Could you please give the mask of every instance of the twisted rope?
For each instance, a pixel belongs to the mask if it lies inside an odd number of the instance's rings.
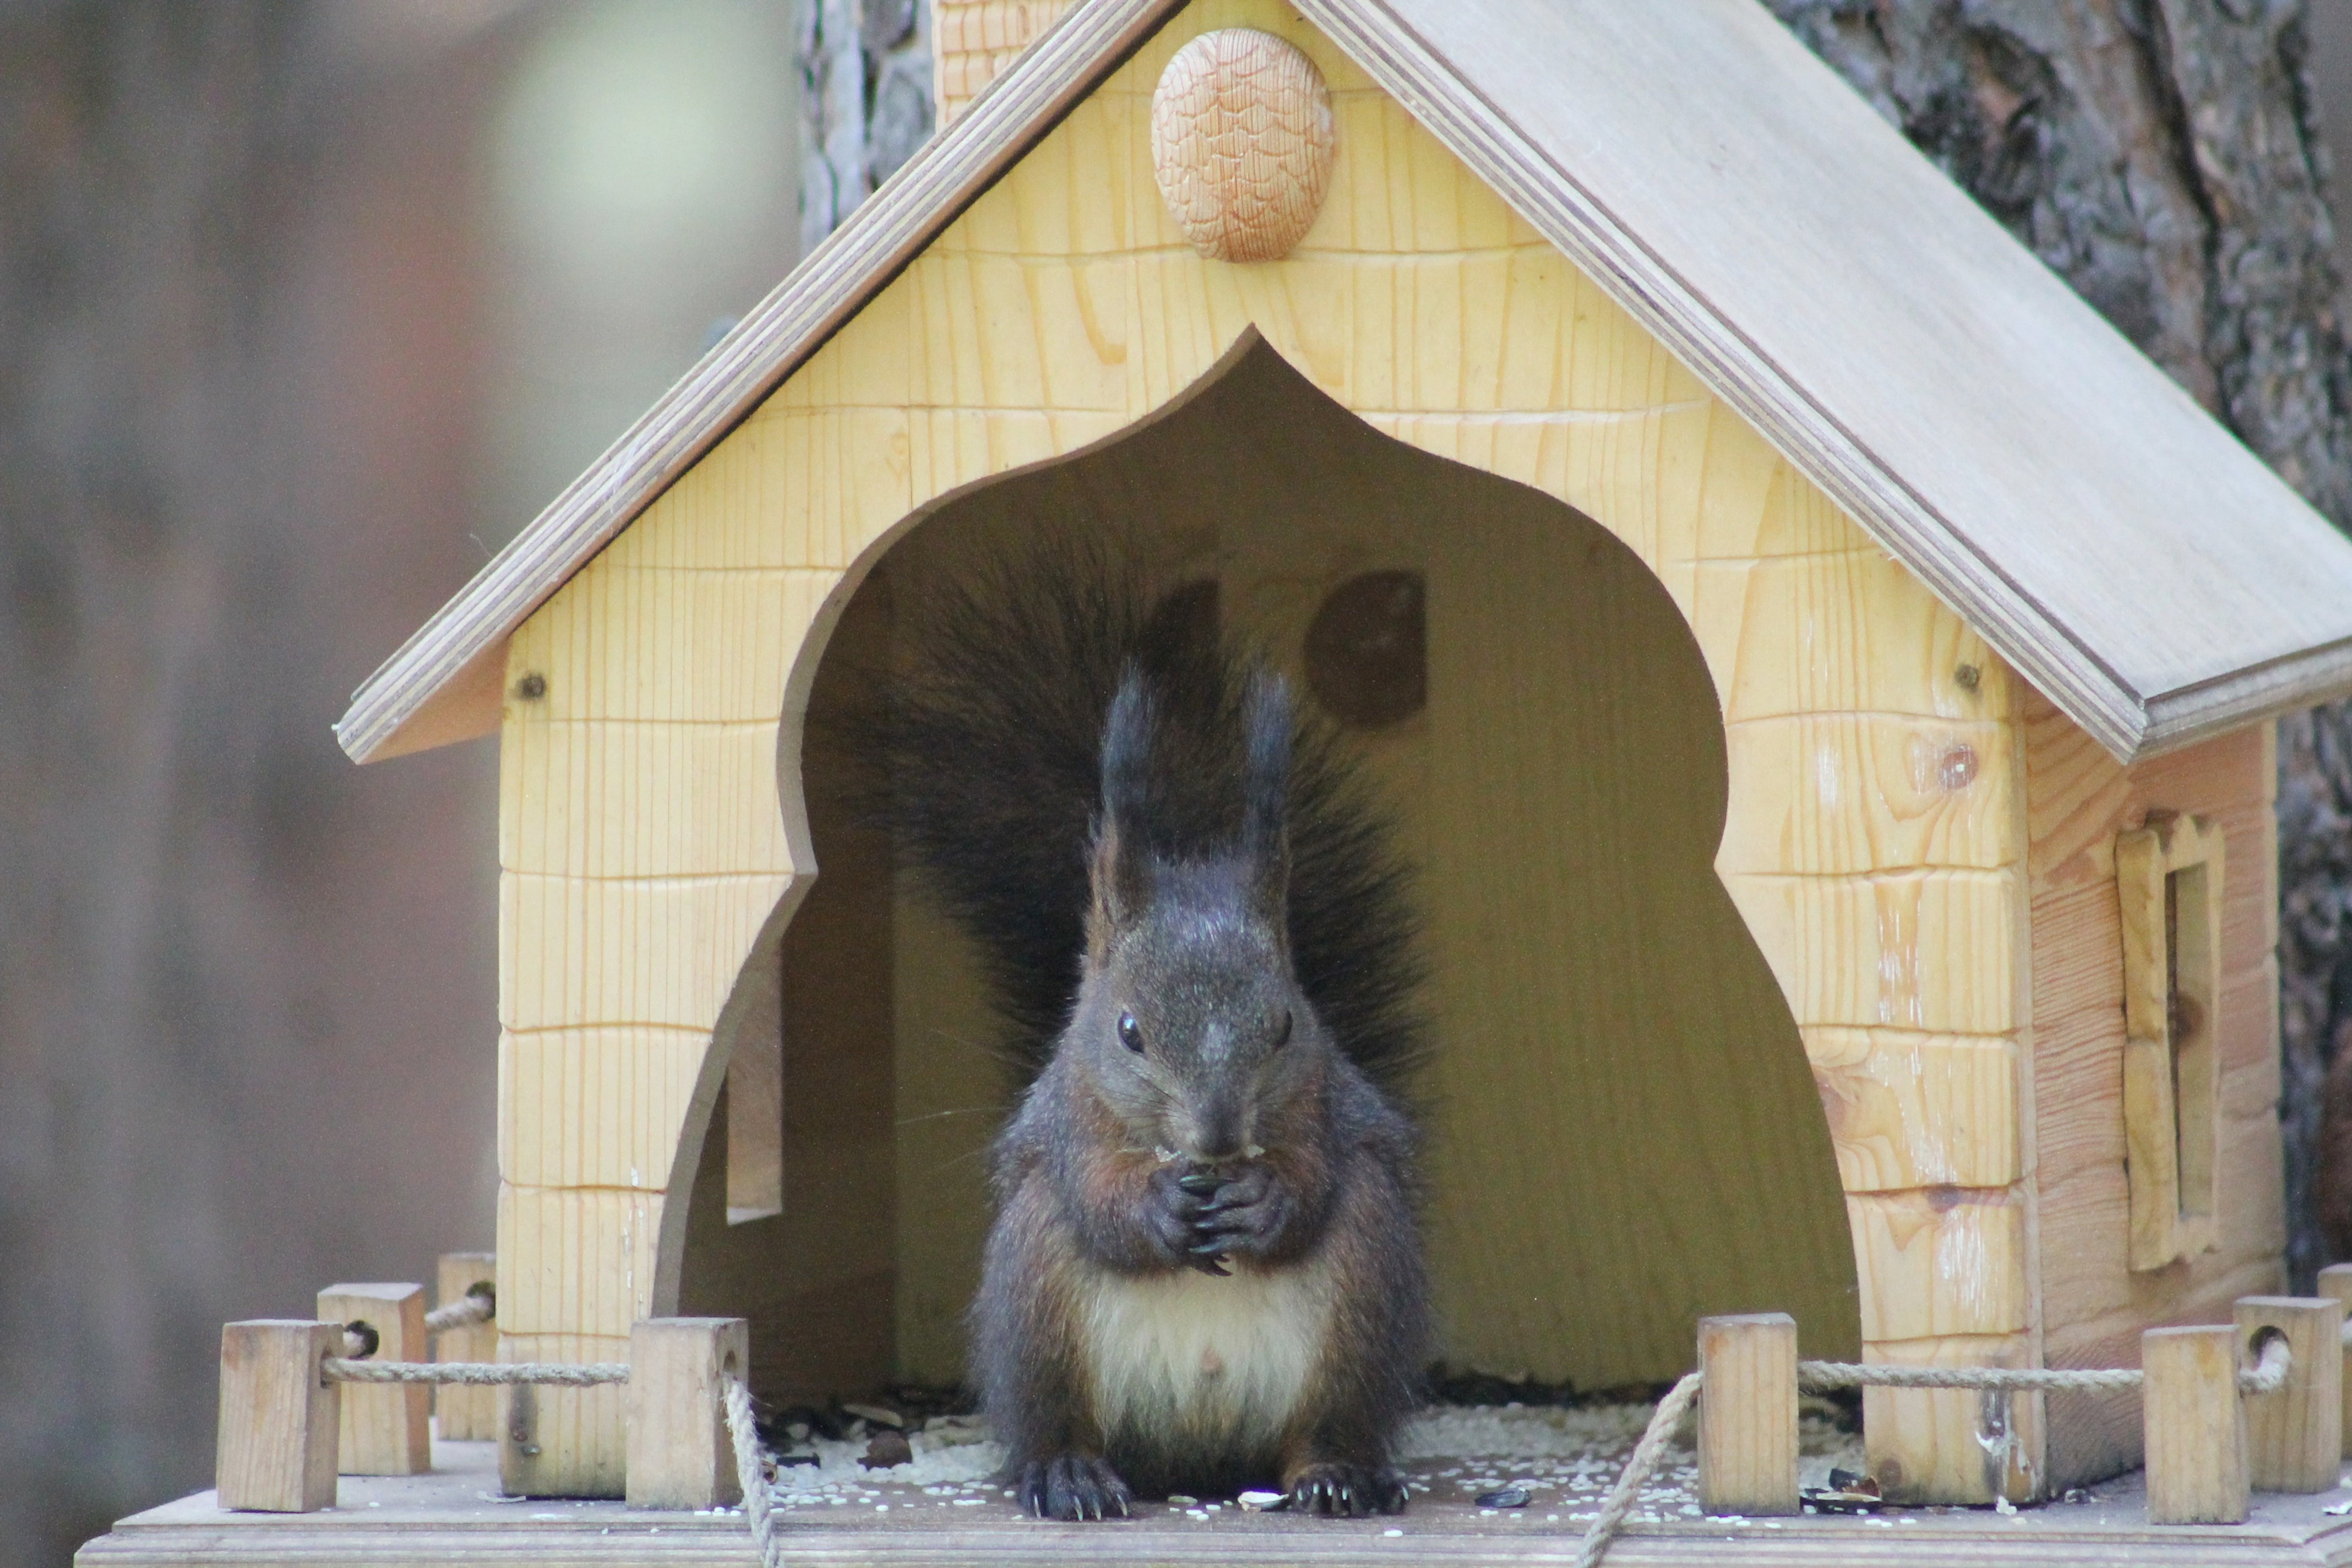
[[[2146,1376],[2140,1369],[2021,1369],[1906,1366],[1805,1361],[1797,1363],[1799,1387],[1813,1391],[1869,1386],[2019,1392],[2107,1391],[2142,1387]],[[1701,1393],[1702,1374],[1695,1371],[1680,1379],[1657,1406],[1643,1435],[1582,1540],[1576,1568],[1597,1568],[1634,1506],[1680,1420]],[[2264,1342],[2254,1368],[2241,1368],[2236,1378],[2242,1394],[2274,1394],[2284,1387],[2291,1369],[2292,1354],[2287,1340],[2279,1336]]]
[[[771,1510],[771,1500],[767,1484],[767,1457],[758,1438],[755,1417],[747,1384],[740,1377],[729,1377],[724,1393],[724,1405],[744,1506],[763,1568],[781,1568],[781,1542]]]
[[[1680,1420],[1699,1395],[1703,1374],[1695,1371],[1683,1376],[1659,1403],[1644,1433],[1580,1543],[1576,1568],[1598,1568],[1613,1538],[1628,1516]]]
[[[628,1382],[631,1369],[627,1363],[385,1363],[331,1356],[321,1361],[321,1378],[329,1383],[461,1384],[466,1385],[529,1384],[583,1387]],[[749,1387],[741,1377],[730,1377],[724,1390],[724,1409],[744,1507],[763,1568],[782,1568],[782,1544],[772,1510],[767,1478],[768,1458],[759,1439]],[[478,1296],[471,1299],[485,1307],[477,1321],[490,1315],[489,1304]],[[349,1334],[346,1345],[356,1345],[361,1336]]]
[[[2140,1387],[2145,1375],[2138,1369],[2020,1369],[1868,1364],[1805,1361],[1798,1363],[1798,1386],[1811,1392],[1873,1386],[1937,1389],[1969,1389],[2003,1392],[2047,1392],[2074,1390],[2117,1390]]]
[[[334,1383],[458,1384],[462,1385],[543,1384],[580,1387],[625,1383],[629,1379],[629,1363],[405,1363],[364,1361],[331,1356],[321,1363],[322,1380]]]
[[[2242,1392],[2252,1394],[2267,1394],[2278,1392],[2284,1386],[2291,1368],[2292,1355],[2288,1342],[2283,1336],[2267,1341],[2262,1349],[2256,1368],[2241,1370],[2237,1379]]]
[[[478,1285],[458,1301],[446,1304],[428,1313],[425,1318],[425,1328],[429,1336],[495,1320],[496,1312],[495,1293],[488,1285]]]

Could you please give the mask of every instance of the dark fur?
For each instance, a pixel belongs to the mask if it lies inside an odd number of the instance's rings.
[[[1063,542],[924,611],[914,656],[875,730],[900,854],[982,945],[1029,1083],[995,1150],[999,1210],[973,1313],[975,1373],[1026,1507],[1068,1520],[1124,1513],[1128,1497],[1279,1485],[1309,1512],[1392,1512],[1405,1499],[1389,1460],[1396,1428],[1413,1405],[1428,1331],[1411,1124],[1391,1096],[1420,1052],[1404,870],[1327,730],[1299,724],[1282,682],[1246,672],[1184,595],[1147,616],[1144,592],[1085,550]],[[1329,1279],[1332,1315],[1297,1402],[1263,1439],[1106,1425],[1087,1373],[1084,1305],[1103,1281],[1180,1279],[1187,1269]]]
[[[913,647],[908,666],[883,681],[885,698],[858,717],[856,745],[879,782],[871,804],[925,889],[980,942],[998,1007],[1015,1028],[1011,1047],[1022,1082],[1042,1069],[1068,1016],[1077,983],[1088,900],[1087,849],[1099,805],[1105,721],[1123,674],[1134,664],[1157,710],[1160,749],[1143,784],[1142,826],[1154,854],[1175,859],[1233,845],[1239,834],[1243,663],[1221,644],[1187,589],[1154,604],[1149,586],[1087,543],[1055,537],[908,610],[900,627]],[[1425,1052],[1408,873],[1387,826],[1323,723],[1297,724],[1287,804],[1293,879],[1287,927],[1298,980],[1347,1054],[1394,1099]]]

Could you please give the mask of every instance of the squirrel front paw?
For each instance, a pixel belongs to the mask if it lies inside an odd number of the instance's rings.
[[[1212,1259],[1234,1254],[1262,1254],[1269,1250],[1289,1213],[1288,1194],[1265,1164],[1249,1164],[1225,1178],[1197,1211],[1191,1250],[1197,1257]]]
[[[1307,1466],[1291,1477],[1287,1488],[1291,1508],[1296,1511],[1335,1517],[1350,1517],[1401,1513],[1408,1498],[1403,1481],[1389,1468],[1341,1462],[1323,1462]]]
[[[1037,1518],[1070,1521],[1097,1521],[1128,1517],[1130,1494],[1126,1483],[1106,1461],[1085,1455],[1067,1454],[1029,1462],[1019,1472],[1015,1491],[1024,1509]]]
[[[1150,1177],[1143,1218],[1146,1228],[1167,1260],[1221,1277],[1230,1272],[1216,1261],[1215,1253],[1202,1253],[1200,1226],[1204,1213],[1226,1181],[1223,1177],[1169,1163],[1155,1170]]]

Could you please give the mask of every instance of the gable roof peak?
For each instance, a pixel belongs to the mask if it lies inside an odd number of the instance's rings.
[[[1296,0],[1297,9],[2083,727],[2120,758],[2166,749],[2352,689],[2352,546],[1750,0]],[[359,689],[337,733],[353,757],[368,761],[494,728],[505,637],[765,397],[1186,0],[1080,0]]]

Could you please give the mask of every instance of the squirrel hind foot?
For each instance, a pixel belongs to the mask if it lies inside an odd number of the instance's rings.
[[[1291,1510],[1333,1518],[1369,1517],[1377,1514],[1391,1515],[1402,1512],[1407,1503],[1407,1488],[1396,1472],[1387,1467],[1339,1462],[1310,1464],[1290,1478],[1287,1489]]]
[[[1131,1491],[1117,1471],[1104,1460],[1085,1455],[1066,1454],[1029,1462],[1019,1472],[1015,1489],[1022,1507],[1036,1518],[1074,1522],[1128,1518]]]

